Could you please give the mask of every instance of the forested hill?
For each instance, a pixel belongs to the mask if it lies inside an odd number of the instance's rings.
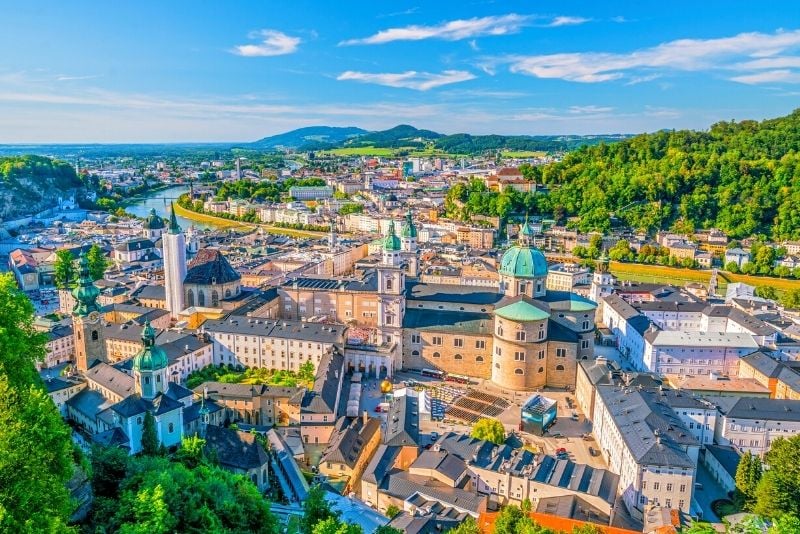
[[[672,227],[681,230],[717,227],[735,237],[763,234],[778,239],[800,239],[800,109],[787,116],[763,121],[721,122],[712,126],[709,131],[665,131],[637,136],[613,144],[584,147],[566,155],[562,162],[529,170],[529,177],[547,185],[550,194],[537,196],[532,203],[542,212],[564,216],[580,216],[578,226],[584,230],[609,228],[612,214],[635,228],[652,230]]]
[[[40,211],[56,205],[58,197],[68,192],[82,187],[82,183],[77,176],[73,167],[67,163],[40,156],[17,156],[13,157],[0,157],[0,218],[7,219]]]

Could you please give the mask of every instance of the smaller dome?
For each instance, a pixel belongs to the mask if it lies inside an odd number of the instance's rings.
[[[145,371],[153,371],[163,369],[168,366],[168,359],[166,353],[162,348],[155,346],[155,331],[147,320],[142,335],[142,339],[144,346],[135,356],[133,362],[133,370],[138,372]]]
[[[161,217],[157,215],[155,209],[151,209],[149,215],[143,224],[143,229],[164,229],[166,225]]]
[[[381,392],[385,394],[391,393],[393,390],[392,382],[387,379],[385,379],[381,382],[380,386]]]
[[[400,240],[395,233],[395,227],[393,219],[389,225],[389,229],[386,237],[384,240],[384,251],[399,251],[401,247],[401,243]]]

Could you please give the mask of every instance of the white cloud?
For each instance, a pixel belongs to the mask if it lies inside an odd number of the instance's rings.
[[[551,22],[546,25],[549,27],[557,27],[573,25],[578,25],[586,23],[591,21],[591,19],[582,17],[566,16],[559,16],[554,18]]]
[[[98,78],[102,75],[84,75],[80,76],[60,75],[56,77],[56,81],[69,81],[88,80]]]
[[[519,32],[523,27],[529,25],[532,17],[512,13],[506,15],[454,20],[431,26],[413,25],[383,30],[371,36],[364,38],[341,41],[338,45],[343,46],[369,44],[382,44],[395,41],[415,41],[427,39],[437,39],[454,41],[483,36],[507,35]]]
[[[764,68],[777,55],[800,47],[800,29],[769,34],[755,32],[743,33],[730,37],[711,39],[683,39],[667,42],[654,47],[641,49],[628,53],[587,52],[524,56],[513,56],[506,58],[512,72],[526,74],[540,78],[559,79],[576,82],[594,83],[618,79],[631,76],[631,72],[638,72],[638,77],[652,75],[652,71],[694,71],[723,68],[737,68],[737,62],[747,58],[757,58],[749,64],[745,63],[739,68],[748,69]],[[793,56],[780,58],[786,65],[797,58]],[[757,61],[763,62],[764,66],[759,67]]]
[[[446,70],[440,73],[434,73],[411,71],[399,73],[367,73],[355,71],[346,71],[338,76],[337,81],[350,80],[398,88],[404,88],[425,91],[445,85],[471,80],[476,77],[468,71]]]
[[[613,111],[613,107],[590,105],[583,106],[571,106],[568,111],[569,113],[574,114],[587,114],[608,113]]]
[[[737,82],[751,85],[769,83],[800,83],[800,72],[793,71],[786,69],[770,70],[764,71],[732,77],[731,80]]]
[[[300,38],[290,36],[282,32],[275,30],[266,29],[251,33],[248,37],[252,39],[260,39],[260,43],[254,44],[237,45],[232,51],[235,54],[246,57],[263,57],[284,55],[294,53],[301,42]]]
[[[475,39],[471,40],[468,43],[470,47],[473,51],[479,51],[480,49]]]

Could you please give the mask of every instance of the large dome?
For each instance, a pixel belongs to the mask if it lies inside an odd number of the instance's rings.
[[[510,248],[502,256],[499,274],[521,278],[527,278],[546,277],[548,272],[547,262],[543,253],[535,247],[518,245]]]
[[[164,229],[166,225],[165,224],[163,219],[157,215],[155,209],[151,209],[150,213],[143,225],[143,229],[151,229],[155,230],[160,229]]]

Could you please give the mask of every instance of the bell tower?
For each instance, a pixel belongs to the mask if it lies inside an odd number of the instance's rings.
[[[76,366],[79,371],[87,371],[90,362],[96,359],[106,362],[107,356],[104,335],[104,329],[100,313],[100,307],[97,302],[100,292],[94,284],[89,271],[88,259],[85,252],[81,252],[79,260],[79,280],[78,285],[72,292],[76,302],[72,312],[75,341]]]
[[[378,290],[378,332],[381,338],[381,342],[395,342],[399,344],[401,340],[402,325],[405,309],[405,273],[402,268],[401,257],[401,242],[395,233],[394,221],[390,221],[388,232],[383,244],[383,253],[382,263],[377,266]]]
[[[413,220],[411,211],[407,210],[401,233],[401,246],[403,254],[403,258],[406,266],[406,272],[409,277],[415,278],[418,276],[419,262],[417,255],[417,230]]]
[[[142,334],[143,347],[133,359],[133,371],[135,392],[144,399],[151,400],[167,390],[168,384],[167,375],[168,359],[164,350],[155,345],[155,332],[150,323],[146,320]]]
[[[610,263],[609,258],[605,250],[604,250],[600,258],[596,261],[595,268],[591,285],[589,298],[594,302],[599,303],[600,299],[613,293],[614,277],[610,272]]]

